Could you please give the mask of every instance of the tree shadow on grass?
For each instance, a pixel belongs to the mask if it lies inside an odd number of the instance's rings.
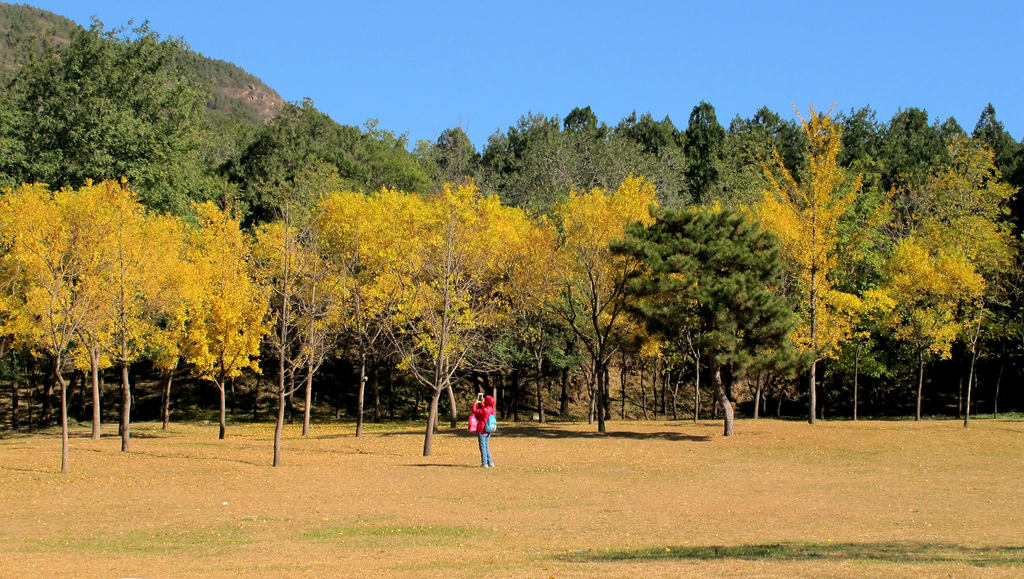
[[[782,542],[777,543],[728,546],[673,546],[602,552],[576,551],[559,556],[561,560],[572,562],[605,562],[635,560],[720,560],[726,559],[796,561],[859,561],[885,563],[956,563],[984,567],[1024,567],[1024,546],[997,546],[975,547],[945,543],[844,543],[840,542],[818,543]]]
[[[500,428],[496,436],[511,437],[551,439],[576,438],[596,439],[605,438],[617,438],[639,440],[659,440],[701,442],[710,442],[711,436],[685,434],[677,431],[643,432],[610,430],[606,432],[569,430],[555,426],[523,425],[515,425],[505,428]]]
[[[595,431],[585,432],[561,428],[557,426],[545,426],[522,424],[505,425],[500,423],[498,430],[493,436],[497,438],[569,439],[574,438],[590,439],[613,438],[641,440],[659,440],[701,442],[709,442],[713,438],[709,436],[691,435],[669,431],[655,432],[609,431],[605,433],[600,433]],[[461,438],[475,438],[478,434],[467,431],[464,427],[455,429],[442,429],[434,434],[439,435],[455,436]],[[410,431],[406,430],[381,433],[384,437],[399,436],[424,436],[423,431]]]

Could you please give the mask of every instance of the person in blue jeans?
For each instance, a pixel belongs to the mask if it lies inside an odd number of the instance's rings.
[[[481,456],[481,466],[484,468],[490,468],[494,467],[493,459],[490,451],[489,444],[491,433],[486,431],[486,425],[489,417],[495,414],[495,399],[491,396],[483,396],[483,394],[478,394],[477,398],[472,408],[472,414],[477,418],[477,429],[478,439]]]

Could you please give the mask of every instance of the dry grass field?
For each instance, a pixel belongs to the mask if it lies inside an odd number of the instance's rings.
[[[272,468],[272,425],[229,425],[227,440],[217,440],[217,424],[133,425],[132,452],[121,454],[115,426],[94,442],[84,426],[72,432],[69,473],[59,474],[60,432],[9,435],[0,440],[0,577],[332,577],[377,575],[443,577],[975,577],[1024,576],[1024,420],[976,420],[967,432],[958,421],[820,423],[742,420],[733,438],[722,438],[718,422],[609,422],[606,436],[586,424],[504,424],[491,443],[497,469],[480,469],[475,436],[444,430],[434,440],[434,456],[423,458],[421,427],[371,427],[357,440],[350,425],[315,425],[311,437],[300,438],[298,425],[286,432],[282,467]]]

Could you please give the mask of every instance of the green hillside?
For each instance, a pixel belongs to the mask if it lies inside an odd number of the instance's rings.
[[[232,63],[206,57],[186,49],[180,57],[197,82],[208,90],[207,108],[216,113],[239,116],[257,124],[274,117],[284,103],[279,94],[256,77]],[[79,26],[68,18],[27,5],[0,3],[0,82],[4,85],[11,81],[19,68],[34,54],[44,54],[67,45],[72,34]],[[124,23],[110,23],[117,26]]]

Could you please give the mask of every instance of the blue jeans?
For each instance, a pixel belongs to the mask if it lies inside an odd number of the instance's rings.
[[[492,434],[485,432],[483,433],[478,433],[478,439],[481,457],[482,466],[493,466],[493,461],[489,447],[489,440]]]

